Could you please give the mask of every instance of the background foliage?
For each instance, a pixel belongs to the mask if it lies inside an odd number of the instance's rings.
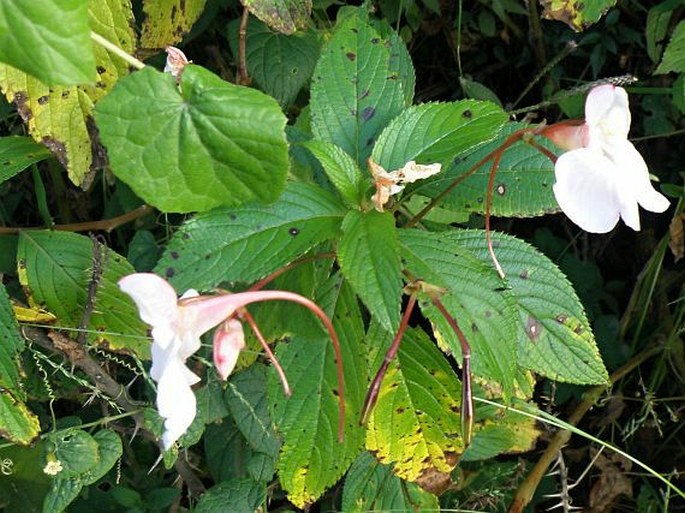
[[[0,432],[0,506],[9,511],[289,511],[568,510],[572,502],[590,511],[678,511],[684,509],[682,436],[685,380],[683,234],[683,115],[685,111],[685,28],[682,1],[492,1],[384,0],[363,3],[320,0],[65,0],[5,1],[0,6]],[[334,357],[326,332],[297,306],[270,303],[249,308],[288,376],[294,394],[287,398],[255,339],[249,340],[235,373],[224,384],[209,364],[211,338],[188,364],[204,379],[195,388],[199,413],[186,435],[156,463],[162,421],[154,409],[155,386],[149,377],[150,339],[133,303],[115,286],[119,278],[136,271],[161,274],[181,293],[188,289],[242,291],[276,272],[268,287],[294,291],[315,300],[329,315],[341,340],[345,387],[345,437],[338,442],[338,387]],[[488,253],[484,225],[490,165],[475,166],[515,132],[539,122],[582,117],[584,95],[594,82],[608,79],[626,86],[631,96],[632,138],[673,206],[666,215],[643,215],[641,233],[621,226],[606,236],[587,235],[556,212],[553,162],[530,144],[519,141],[504,152],[493,187],[494,246],[507,278],[499,278]],[[374,208],[369,159],[391,172],[411,162],[442,165],[439,175],[409,185],[380,212]],[[413,293],[419,300],[366,423],[360,424],[366,392],[397,332]],[[462,396],[466,382],[459,336],[433,299],[437,297],[471,345],[475,419],[468,418]],[[178,78],[162,71],[166,45],[179,46],[192,61]],[[593,441],[577,436],[561,450],[566,431],[549,426],[555,417],[577,424]],[[601,448],[608,443],[621,448],[662,477],[644,473],[624,454]],[[532,478],[549,458],[560,472],[538,480]],[[422,220],[414,217],[435,198],[441,200]],[[474,173],[451,189],[452,182],[473,169]],[[473,422],[473,439],[463,430]]]

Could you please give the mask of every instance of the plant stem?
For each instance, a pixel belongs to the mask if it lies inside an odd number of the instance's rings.
[[[563,429],[557,432],[535,466],[518,488],[508,509],[508,513],[521,513],[530,502],[541,480],[546,473],[550,465],[555,461],[557,454],[570,438],[573,432]],[[566,422],[574,427],[593,406],[610,385],[606,384],[593,387],[585,394],[583,399],[576,407]],[[620,380],[643,362],[661,352],[662,348],[658,346],[653,346],[638,354],[613,373],[610,378],[610,383],[614,383]]]
[[[91,30],[91,38],[97,43],[126,62],[133,67],[140,70],[146,66],[143,62],[130,55],[117,46],[95,32]]]

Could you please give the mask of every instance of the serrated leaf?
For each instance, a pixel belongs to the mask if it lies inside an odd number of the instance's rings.
[[[408,270],[414,275],[434,285],[445,288],[446,292],[440,298],[446,309],[458,323],[471,347],[472,373],[501,384],[504,397],[512,397],[517,366],[517,336],[518,318],[515,299],[497,275],[491,262],[483,263],[466,247],[456,242],[449,232],[432,233],[416,230],[400,230],[401,251]],[[455,333],[436,308],[428,301],[419,303],[423,312],[430,320],[438,341],[446,345],[456,356],[461,354],[460,344]]]
[[[16,0],[4,0],[0,5],[0,60],[22,70],[47,83],[54,85],[73,85],[95,81],[95,60],[88,21],[88,3],[81,0],[53,0],[45,2],[28,2]]]
[[[246,57],[248,73],[253,78],[260,89],[277,99],[281,107],[286,107],[295,101],[298,93],[310,78],[318,58],[321,44],[316,33],[309,31],[288,36],[274,32],[258,20],[251,19],[248,26],[246,42]],[[238,31],[240,20],[236,19],[229,24],[229,40],[233,54],[238,56]]]
[[[680,0],[667,0],[650,8],[647,14],[647,19],[645,29],[646,47],[647,53],[654,63],[658,63],[662,54],[665,38],[667,34],[671,19],[674,13],[673,10],[680,6]]]
[[[328,178],[336,188],[348,205],[353,206],[361,204],[365,190],[367,186],[357,165],[347,153],[333,143],[315,140],[304,142],[303,146],[309,150],[317,159],[323,168]]]
[[[46,146],[67,170],[71,181],[86,189],[91,183],[95,169],[101,168],[106,164],[97,136],[97,130],[92,120],[93,104],[106,94],[117,80],[128,73],[128,65],[99,45],[94,45],[97,81],[91,85],[65,87],[51,86],[11,66],[0,65],[0,84],[8,101],[13,102],[34,140]],[[133,53],[135,46],[135,36],[132,26],[133,15],[129,1],[111,0],[103,1],[91,0],[88,11],[90,24],[101,36],[116,42],[123,51]]]
[[[249,282],[265,276],[300,256],[316,245],[337,235],[344,211],[332,195],[316,186],[293,182],[273,205],[267,206],[253,203],[236,208],[219,208],[196,216],[184,224],[176,233],[156,267],[156,272],[164,276],[179,290],[211,288],[224,281],[240,281]]]
[[[507,115],[502,109],[491,103],[472,100],[463,100],[458,102],[442,103],[428,103],[410,107],[400,114],[381,134],[373,150],[372,159],[387,170],[400,168],[412,159],[423,164],[434,163],[449,164],[456,157],[492,139],[506,121]]]
[[[308,22],[312,7],[312,0],[241,0],[241,2],[249,11],[253,15],[263,22],[271,28],[285,34],[291,34],[297,30],[306,27]]]
[[[549,158],[527,143],[520,140],[504,151],[497,170],[492,195],[491,214],[496,216],[515,217],[530,217],[558,211],[558,206],[552,190],[554,180],[554,165]],[[472,170],[473,166],[501,145],[507,137],[517,130],[527,127],[521,123],[511,123],[501,130],[496,139],[471,154],[465,159],[461,159],[430,181],[415,188],[415,192],[428,197],[436,197],[456,179]],[[456,211],[484,214],[489,180],[492,164],[491,159],[458,185],[442,200],[441,205]],[[553,152],[559,151],[549,142],[541,138],[536,141]]]
[[[179,88],[171,75],[146,68],[120,81],[111,93],[97,104],[96,115],[101,138],[106,147],[113,172],[147,202],[166,212],[183,212],[207,210],[220,205],[238,205],[254,198],[264,202],[275,202],[283,189],[288,168],[288,152],[284,130],[286,119],[275,100],[258,91],[231,84],[199,66],[187,65],[184,70]]]
[[[393,473],[391,467],[380,463],[368,452],[363,452],[352,465],[345,479],[345,484],[343,489],[342,510],[349,513],[366,513],[370,511],[439,511],[440,507],[436,496],[423,490],[413,482],[405,483]]]
[[[240,431],[253,449],[271,456],[275,458],[280,445],[275,435],[267,406],[267,393],[266,368],[259,364],[254,364],[244,371],[232,376],[229,382],[225,397],[225,401]]]
[[[662,74],[670,72],[685,72],[685,19],[675,27],[670,40],[664,52],[662,60],[654,74]]]
[[[573,288],[561,271],[545,256],[521,240],[496,232],[492,237],[497,257],[504,270],[519,311],[518,344],[518,364],[523,368],[528,369],[554,380],[586,385],[607,383],[608,375],[595,342],[593,334],[582,305]],[[483,244],[485,233],[479,230],[460,230],[446,236],[451,240],[468,249],[486,265],[491,262],[487,247]]]
[[[31,138],[18,136],[0,137],[0,184],[27,168],[31,164],[42,161],[50,156],[49,151],[43,146],[36,144]]]
[[[337,256],[342,272],[369,310],[388,331],[398,328],[400,316],[400,301],[402,293],[402,282],[398,241],[394,218],[390,213],[381,213],[374,211],[363,213],[352,209],[346,216],[342,225],[342,236],[338,244]]]
[[[266,485],[263,483],[256,482],[249,478],[235,479],[222,482],[208,489],[202,496],[193,510],[196,513],[223,513],[227,511],[227,505],[230,505],[231,511],[250,512],[257,511],[264,500],[266,493]]]
[[[394,471],[399,477],[411,481],[416,481],[436,471],[446,476],[452,470],[464,448],[460,433],[459,403],[461,395],[461,386],[450,366],[438,350],[422,331],[407,329],[395,360],[390,365],[379,392],[377,403],[369,418],[366,441],[366,448],[375,454],[380,462],[393,465]],[[369,334],[370,342],[374,345],[388,346],[393,334],[378,330]],[[377,358],[375,368],[381,364],[383,353]]]
[[[88,287],[92,277],[94,247],[90,238],[75,233],[44,231],[23,231],[20,235],[18,254],[21,280],[26,289],[33,304],[41,305],[57,316],[57,321],[61,326],[75,328],[80,327],[88,298]],[[116,282],[124,276],[134,272],[132,266],[122,257],[113,251],[100,247],[102,274],[98,282],[94,308],[88,324],[88,340],[107,344],[110,349],[131,351],[144,359],[149,357],[149,344],[146,325],[140,320],[137,309],[129,297],[119,290]]]
[[[558,20],[563,22],[577,32],[584,30],[599,20],[609,9],[615,5],[616,0],[594,0],[591,2],[577,2],[570,0],[541,0],[540,2],[543,8],[542,17],[546,19]]]
[[[338,442],[338,384],[332,344],[325,332],[321,332],[320,338],[305,339],[295,334],[287,344],[280,344],[277,349],[278,358],[288,378],[293,393],[290,398],[285,398],[275,373],[271,373],[268,390],[272,417],[283,440],[278,466],[279,479],[291,502],[300,508],[315,501],[342,476],[357,455],[363,442],[363,431],[358,424],[366,379],[366,366],[363,360],[360,342],[363,337],[363,327],[358,305],[348,285],[340,282],[340,276],[335,276],[321,288],[319,302],[333,320],[336,331],[340,337],[344,374],[346,414],[343,443]]]
[[[30,444],[40,433],[40,425],[38,419],[33,413],[29,411],[25,404],[11,395],[7,390],[0,392],[0,436],[7,439],[12,442],[24,445]]]
[[[18,356],[25,346],[22,338],[19,333],[19,327],[14,316],[12,306],[9,300],[4,284],[0,283],[0,388],[7,389],[19,398],[25,398],[25,394],[21,388],[21,384],[19,368]]]
[[[162,49],[169,45],[173,45],[181,41],[201,15],[207,0],[143,0],[142,5],[144,15],[140,40],[141,46],[146,49]]]
[[[379,132],[408,105],[407,89],[413,88],[413,72],[409,74],[402,68],[404,61],[393,54],[406,50],[399,38],[384,38],[365,21],[361,12],[357,11],[342,22],[324,49],[315,69],[311,89],[311,108],[313,132],[318,139],[336,144],[351,156],[359,166],[364,166]]]

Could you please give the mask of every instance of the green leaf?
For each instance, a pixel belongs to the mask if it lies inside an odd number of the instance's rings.
[[[79,477],[84,485],[90,485],[95,483],[111,469],[122,455],[123,449],[120,436],[110,429],[102,429],[93,435],[93,438],[98,444],[99,463]]]
[[[336,144],[351,156],[359,165],[363,166],[380,131],[408,105],[413,94],[413,71],[408,74],[404,68],[406,62],[396,55],[406,51],[402,42],[396,37],[384,38],[365,21],[360,11],[356,11],[353,15],[342,22],[324,49],[315,69],[311,89],[311,108],[313,132],[318,139]],[[410,87],[412,94],[407,94]]]
[[[248,72],[260,89],[277,99],[282,107],[286,107],[295,101],[298,93],[310,78],[318,58],[321,44],[315,32],[309,31],[288,36],[274,32],[258,20],[252,19],[249,22],[246,41],[246,57]],[[238,56],[238,31],[240,20],[236,19],[229,24],[229,40],[233,54]]]
[[[143,0],[142,5],[144,15],[140,39],[140,43],[143,48],[154,50],[158,50],[177,43],[181,41],[201,15],[207,0]]]
[[[194,513],[222,513],[227,511],[227,505],[230,505],[231,511],[250,512],[257,511],[263,503],[266,493],[265,484],[256,482],[249,478],[236,479],[222,482],[210,488],[202,496],[193,510]]]
[[[51,85],[72,85],[96,81],[95,60],[88,21],[88,2],[81,0],[53,0],[41,2],[28,2],[17,0],[4,0],[0,6],[0,61],[7,63]]]
[[[101,138],[106,147],[113,172],[147,202],[166,212],[183,212],[206,210],[221,205],[237,205],[254,198],[264,202],[275,202],[283,188],[288,168],[288,152],[284,130],[286,119],[273,99],[255,90],[233,85],[199,66],[189,65],[183,71],[180,89],[171,75],[146,68],[120,81],[111,93],[97,104],[96,113]]]
[[[541,3],[543,8],[542,17],[548,19],[558,20],[563,22],[577,32],[582,31],[598,21],[609,9],[615,5],[616,0],[594,0],[590,2],[571,2],[567,0],[542,0]]]
[[[16,136],[0,137],[0,184],[22,171],[32,164],[44,160],[50,156],[50,152],[43,146],[37,144],[31,139],[27,137]]]
[[[476,375],[498,383],[505,397],[512,397],[517,367],[518,314],[514,297],[497,275],[491,262],[483,263],[450,232],[431,233],[417,230],[400,230],[401,252],[408,270],[414,275],[431,284],[444,288],[446,292],[440,298],[446,309],[459,325],[471,347],[472,372]],[[428,301],[419,303],[423,312],[430,320],[438,341],[456,355],[461,355],[461,349],[457,336],[439,311]]]
[[[299,29],[305,28],[308,22],[312,7],[312,0],[241,0],[241,2],[249,11],[253,15],[273,29],[284,34],[291,34]]]
[[[436,496],[423,490],[413,482],[405,483],[400,478],[393,474],[391,466],[381,464],[368,452],[363,452],[352,465],[345,479],[345,484],[343,489],[342,510],[349,513],[366,513],[370,511],[440,511],[440,506]]]
[[[515,217],[530,217],[559,211],[552,189],[554,181],[554,165],[549,158],[527,143],[520,141],[515,143],[503,153],[496,175],[492,195],[491,214],[496,216]],[[484,214],[489,178],[492,165],[491,159],[457,186],[442,200],[441,205],[455,211]],[[416,187],[415,192],[428,197],[436,197],[456,179],[472,170],[473,166],[501,145],[510,134],[526,126],[521,123],[511,123],[504,128],[495,140],[480,148],[465,159],[461,159],[428,183]],[[553,152],[557,151],[552,143],[539,137],[538,142]]]
[[[291,502],[300,508],[314,502],[343,475],[360,450],[364,435],[359,423],[361,407],[365,391],[366,375],[360,342],[363,338],[363,326],[359,309],[354,296],[348,285],[339,282],[341,278],[337,275],[321,288],[319,302],[332,319],[340,340],[344,367],[345,401],[346,409],[344,437],[342,443],[338,441],[338,383],[332,343],[323,331],[318,338],[307,339],[294,334],[287,344],[280,344],[277,349],[278,358],[287,376],[293,392],[291,397],[285,398],[275,373],[271,373],[268,391],[272,416],[283,440],[278,466],[279,479]]]
[[[471,443],[462,456],[462,461],[475,461],[491,459],[498,455],[525,452],[532,450],[537,439],[542,434],[535,419],[512,411],[506,411],[500,408],[487,405],[479,404],[477,409],[478,419],[474,426],[474,436]]]
[[[420,481],[426,476],[442,475],[444,481],[455,466],[464,448],[461,436],[459,409],[461,386],[449,364],[441,353],[422,331],[410,329],[406,331],[395,360],[389,366],[378,396],[378,401],[369,418],[366,441],[366,448],[375,454],[381,463],[393,464],[395,473],[401,478],[411,481]],[[372,329],[369,335],[369,341],[373,346],[388,347],[393,337],[392,333]],[[381,351],[374,367],[378,369],[385,353]]]
[[[184,224],[173,237],[155,271],[166,277],[180,292],[189,288],[208,289],[224,281],[240,281],[249,282],[265,276],[302,255],[316,245],[337,235],[343,212],[341,205],[328,193],[316,186],[298,183],[292,183],[274,205],[267,206],[252,204],[233,209],[219,208],[196,216]]]
[[[52,433],[48,435],[47,439],[50,444],[48,450],[61,465],[62,469],[58,475],[62,478],[76,478],[98,467],[100,463],[100,455],[98,442],[89,434],[80,429],[71,429],[71,430]]]
[[[17,445],[2,444],[5,446],[0,451],[0,462],[11,461],[11,477],[3,477],[0,481],[0,502],[6,512],[19,511],[23,513],[41,513],[43,500],[47,494],[52,481],[51,477],[45,474],[42,470],[44,466],[44,443],[41,439],[27,448]]]
[[[459,82],[466,97],[472,99],[489,101],[497,105],[501,108],[502,104],[496,93],[486,86],[479,82],[468,79],[464,77],[460,77]]]
[[[127,64],[97,44],[94,48],[97,67],[97,82],[91,85],[75,87],[66,87],[51,86],[11,66],[0,65],[0,85],[8,101],[13,102],[34,140],[46,146],[67,170],[71,181],[85,189],[92,181],[95,170],[105,167],[105,158],[97,136],[97,130],[93,122],[93,104],[105,95],[117,80],[128,73]],[[116,0],[92,1],[88,10],[91,27],[106,39],[117,42],[123,51],[133,53],[135,46],[131,7],[129,3]]]
[[[18,325],[14,316],[12,306],[9,300],[4,284],[0,283],[0,342],[0,388],[7,389],[15,395],[21,398],[25,398],[25,394],[21,387],[21,382],[19,368],[18,356],[24,348],[24,342],[20,334]]]
[[[246,370],[231,377],[225,397],[225,401],[240,431],[253,449],[271,456],[275,459],[280,445],[275,435],[267,407],[266,367],[255,363]]]
[[[458,102],[442,103],[428,103],[410,107],[400,114],[381,134],[373,150],[372,159],[387,170],[402,168],[411,159],[423,164],[434,163],[449,164],[456,157],[493,138],[507,119],[507,115],[502,109],[491,103],[472,100],[463,100]]]
[[[100,265],[95,262],[93,241],[87,237],[73,233],[52,231],[23,231],[20,235],[18,254],[20,279],[33,303],[40,305],[56,315],[61,326],[75,328],[80,327],[88,299],[88,290],[94,266],[103,268],[98,283],[93,309],[88,325],[88,341],[107,342],[109,349],[129,350],[143,358],[149,357],[149,344],[146,325],[140,320],[137,309],[131,299],[118,289],[117,281],[124,276],[133,273],[134,269],[123,257],[99,245]]]
[[[25,404],[11,395],[7,390],[0,392],[0,436],[7,439],[12,442],[24,445],[30,444],[40,433],[40,425],[37,417],[29,411]]]
[[[303,146],[309,150],[318,160],[321,164],[327,176],[349,206],[361,205],[363,199],[363,195],[368,186],[362,176],[360,169],[351,157],[339,147],[332,143],[315,140],[304,142]]]
[[[58,478],[53,481],[52,486],[43,503],[43,513],[58,513],[64,511],[69,504],[77,498],[83,486],[81,482],[76,479]]]
[[[653,74],[662,74],[670,72],[685,72],[685,20],[682,20],[675,28],[673,32],[669,43],[664,52],[662,61]]]
[[[342,236],[337,247],[337,255],[341,270],[369,310],[388,331],[398,328],[400,316],[400,303],[402,292],[402,281],[400,263],[400,256],[394,218],[390,213],[381,213],[374,211],[363,213],[351,209],[342,224]]]
[[[667,0],[650,8],[647,14],[647,20],[645,28],[646,46],[647,53],[654,63],[658,63],[662,54],[664,43],[672,17],[675,9],[681,5],[681,0]]]
[[[531,246],[519,239],[495,232],[492,239],[496,254],[506,274],[506,278],[518,306],[519,315],[518,340],[518,364],[523,368],[529,369],[550,379],[578,384],[604,384],[608,382],[608,376],[582,305],[571,285],[555,264]],[[449,239],[468,249],[486,265],[491,263],[490,256],[484,243],[485,233],[479,230],[461,230],[450,235]]]

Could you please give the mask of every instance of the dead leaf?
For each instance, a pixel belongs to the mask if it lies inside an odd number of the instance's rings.
[[[670,235],[669,246],[674,256],[675,262],[677,262],[685,256],[685,233],[684,229],[685,213],[681,213],[681,214],[674,216],[670,224],[669,229]]]
[[[597,458],[595,462],[595,466],[600,472],[599,479],[594,483],[590,492],[588,513],[602,513],[614,511],[613,507],[619,496],[624,495],[631,497],[633,496],[632,485],[631,481],[626,474],[632,467],[632,462],[617,453],[613,453],[607,456],[602,453]],[[591,451],[593,457],[596,451]]]
[[[380,212],[384,212],[384,206],[388,203],[390,196],[401,192],[404,188],[405,184],[415,182],[419,180],[427,178],[440,172],[441,170],[441,164],[437,163],[426,165],[417,164],[415,161],[408,161],[402,168],[389,172],[369,158],[368,163],[370,171],[373,177],[376,188],[376,192],[371,199],[375,205],[375,209]]]

